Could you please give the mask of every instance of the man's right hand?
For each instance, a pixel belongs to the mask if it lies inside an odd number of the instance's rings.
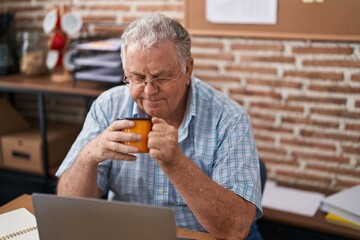
[[[110,126],[99,135],[90,141],[83,149],[80,154],[87,157],[82,159],[87,159],[94,163],[99,163],[103,161],[108,159],[123,160],[136,160],[136,157],[130,153],[136,153],[140,150],[136,147],[123,144],[122,142],[131,141],[138,141],[142,139],[140,134],[129,133],[121,131],[123,129],[130,128],[134,126],[133,122],[129,120],[118,120],[113,122]]]

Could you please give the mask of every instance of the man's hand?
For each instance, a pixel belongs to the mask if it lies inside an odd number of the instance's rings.
[[[95,163],[101,162],[107,159],[130,160],[136,160],[135,156],[130,154],[139,151],[137,147],[126,145],[121,142],[128,141],[141,141],[141,134],[127,133],[120,130],[130,128],[134,126],[134,122],[127,120],[117,120],[112,123],[108,128],[99,135],[90,141],[84,148],[81,152],[84,154]]]
[[[166,123],[166,121],[160,118],[153,117],[152,120],[153,125],[152,130],[149,134],[148,144],[150,157],[157,160],[160,165],[167,166],[176,165],[176,160],[180,158],[177,157],[182,153],[179,147],[178,142],[178,130],[174,127]]]

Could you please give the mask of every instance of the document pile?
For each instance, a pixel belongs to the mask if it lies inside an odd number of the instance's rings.
[[[265,187],[262,203],[263,207],[269,208],[292,213],[296,214],[310,217],[314,216],[319,207],[324,196],[323,194],[317,192],[307,191],[286,187],[278,186],[276,182],[271,181],[267,181]]]
[[[322,201],[321,210],[328,213],[325,218],[326,221],[337,224],[360,230],[360,185],[358,185],[353,187],[340,191],[327,197]]]
[[[79,44],[75,47],[80,52],[74,61],[77,71],[75,71],[74,76],[74,80],[85,80],[109,83],[120,84],[122,80],[123,76],[122,62],[120,55],[120,49],[121,43],[120,39],[112,38],[109,39],[94,41]]]

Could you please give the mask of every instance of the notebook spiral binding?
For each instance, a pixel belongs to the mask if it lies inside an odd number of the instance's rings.
[[[6,240],[11,239],[30,232],[35,231],[37,230],[37,226],[32,226],[34,227],[27,228],[10,234],[8,234],[4,236],[0,236],[0,240]],[[29,240],[31,240],[30,238]]]

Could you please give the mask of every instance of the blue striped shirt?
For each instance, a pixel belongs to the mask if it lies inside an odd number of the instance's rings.
[[[225,188],[253,203],[257,206],[256,219],[261,216],[261,193],[258,157],[249,117],[239,104],[212,88],[207,84],[192,77],[185,115],[183,120],[178,130],[178,143],[184,154],[194,162],[214,181]],[[205,231],[168,178],[157,165],[156,161],[152,160],[148,154],[137,154],[137,161],[126,161],[106,160],[98,165],[98,188],[105,193],[112,191],[112,200],[118,200],[137,203],[171,207],[175,212],[177,225],[184,228]],[[145,113],[139,109],[131,98],[127,86],[117,86],[101,94],[93,104],[87,116],[82,130],[56,174],[59,177],[65,170],[69,168],[84,145],[107,128],[110,124],[118,118],[131,117],[146,117]]]

